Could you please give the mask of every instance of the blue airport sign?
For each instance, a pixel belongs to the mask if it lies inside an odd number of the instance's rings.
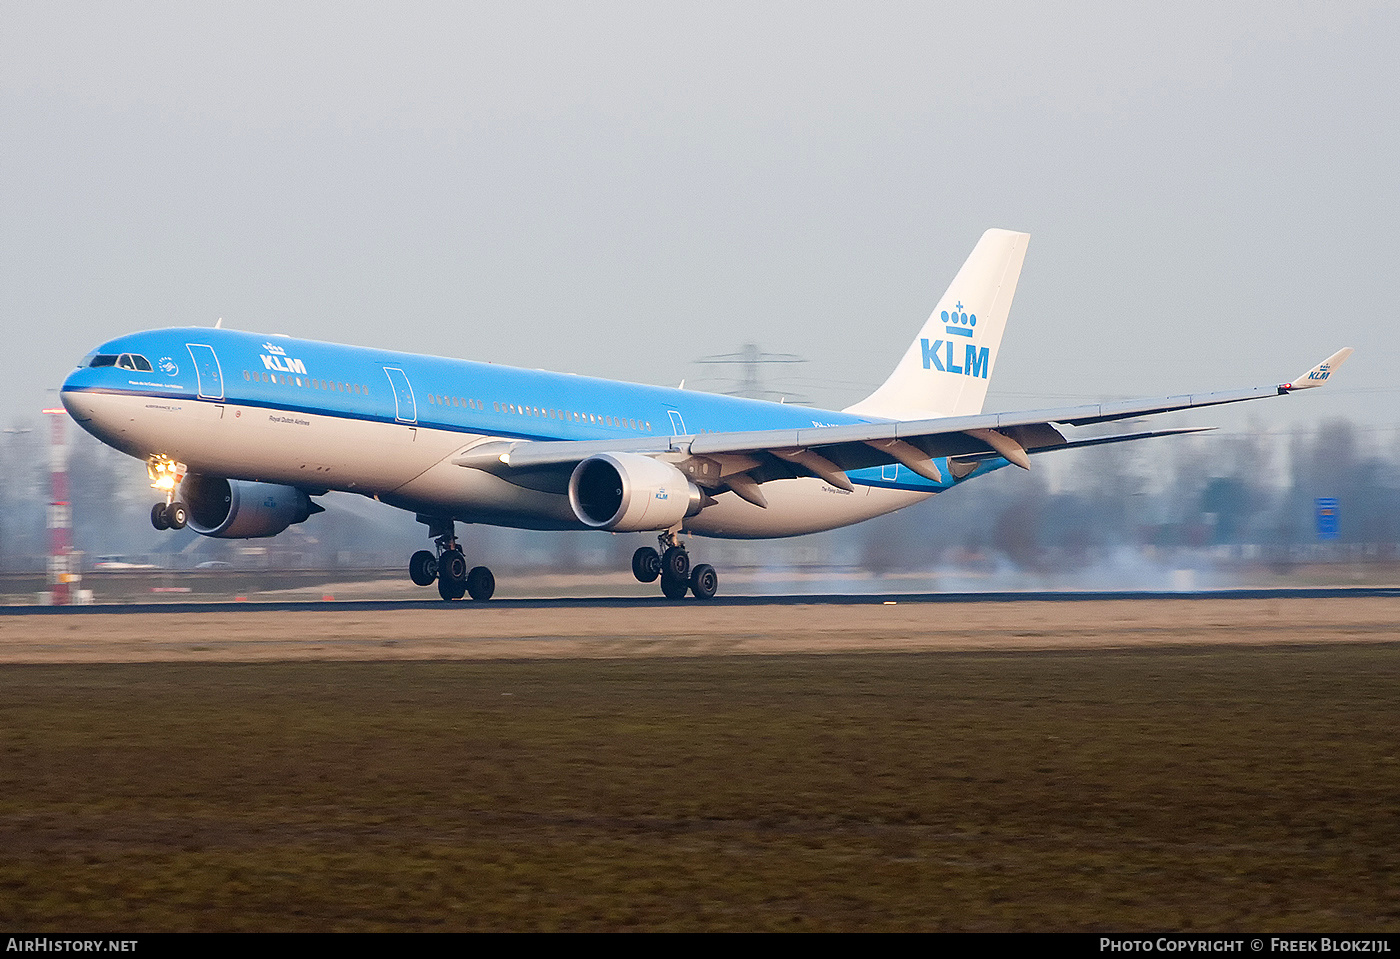
[[[1338,538],[1339,532],[1339,514],[1338,499],[1329,497],[1320,497],[1315,500],[1315,511],[1318,540],[1332,540]]]

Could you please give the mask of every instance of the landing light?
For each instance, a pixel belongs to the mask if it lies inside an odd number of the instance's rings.
[[[147,463],[152,488],[167,493],[173,491],[183,478],[186,470],[185,465],[174,461],[167,456],[152,456]]]

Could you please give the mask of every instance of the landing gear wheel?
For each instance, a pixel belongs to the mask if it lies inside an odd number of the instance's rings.
[[[416,585],[425,587],[430,586],[437,579],[438,563],[436,556],[429,550],[421,550],[414,553],[410,559],[409,568],[410,578]]]
[[[632,569],[634,576],[639,582],[646,583],[654,582],[661,573],[661,557],[655,549],[648,547],[640,547],[632,556]]]
[[[717,573],[711,565],[705,564],[700,564],[693,569],[690,579],[690,590],[697,599],[703,600],[712,598],[717,590]]]
[[[672,546],[667,548],[661,557],[661,571],[663,579],[669,577],[683,584],[688,582],[690,571],[690,559],[686,550],[679,546]]]
[[[175,501],[165,507],[165,517],[171,529],[178,530],[185,528],[188,518],[188,508],[183,502]]]
[[[661,592],[670,600],[683,599],[689,589],[689,580],[674,578],[664,573],[660,577]]]
[[[494,577],[488,567],[480,566],[472,569],[466,579],[466,590],[474,601],[483,602],[488,601],[494,595],[495,583]]]
[[[156,530],[164,531],[170,529],[170,523],[166,516],[166,508],[164,503],[155,503],[151,510],[151,523]]]
[[[448,601],[460,599],[466,592],[467,569],[465,559],[460,551],[454,549],[443,552],[438,562],[438,587],[441,598]]]

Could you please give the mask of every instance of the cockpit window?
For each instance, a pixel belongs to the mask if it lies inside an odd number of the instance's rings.
[[[121,354],[116,365],[120,368],[142,372],[152,372],[152,366],[146,358],[138,354]]]
[[[118,356],[114,354],[97,354],[92,357],[90,364],[91,367],[103,367],[114,366],[117,362]]]

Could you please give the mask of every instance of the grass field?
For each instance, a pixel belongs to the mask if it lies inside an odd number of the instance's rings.
[[[909,930],[972,929],[1400,930],[1400,644],[1337,645],[540,660],[6,665],[0,674],[0,925],[31,930]]]

